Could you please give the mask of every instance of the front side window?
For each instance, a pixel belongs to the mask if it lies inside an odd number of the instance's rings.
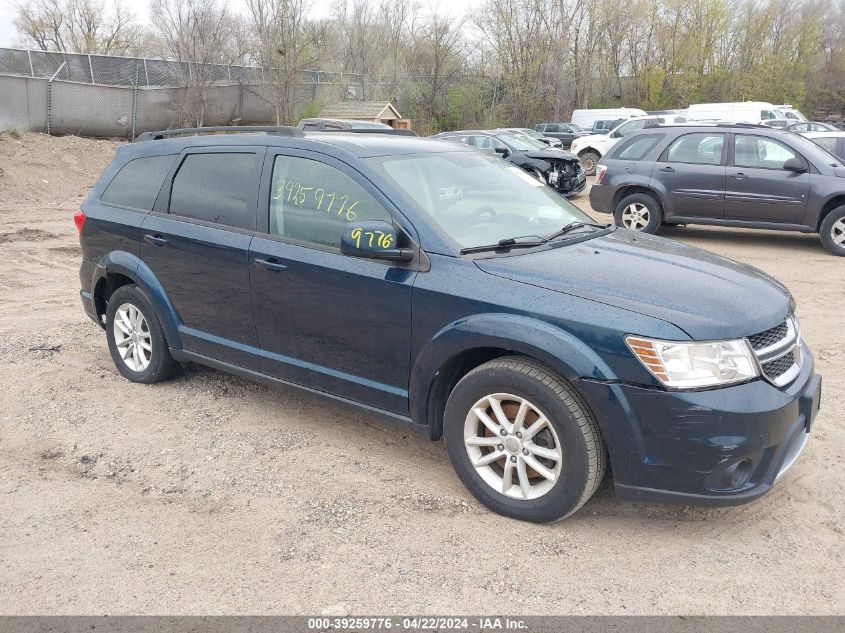
[[[493,156],[476,152],[457,151],[449,152],[373,158],[367,160],[390,181],[403,191],[412,202],[435,222],[462,248],[494,244],[503,239],[527,236],[547,237],[571,222],[593,222],[589,217],[551,188],[513,164]]]
[[[251,203],[254,198],[256,184],[257,156],[251,153],[228,153],[203,153],[187,155],[175,176],[172,184],[169,210],[171,214],[248,230],[255,230],[255,210]]]
[[[346,223],[355,220],[392,220],[390,215],[362,186],[349,176],[334,167],[318,161],[299,157],[277,156],[274,161],[269,208],[269,229],[271,234],[302,242],[339,249]]]
[[[761,119],[764,120],[769,120],[776,119],[777,117],[775,113],[771,111],[767,110],[762,110],[761,113]]]
[[[501,142],[489,136],[472,136],[472,143],[475,147],[484,151],[495,152],[496,148],[501,148],[506,149],[506,146]]]
[[[106,188],[101,197],[101,202],[108,205],[131,209],[147,211],[152,210],[155,201],[167,175],[176,159],[176,155],[165,155],[137,158],[125,164]]]
[[[740,167],[772,169],[778,170],[783,168],[786,161],[799,157],[793,150],[778,142],[768,138],[750,135],[735,135],[734,140],[734,165]]]
[[[716,165],[721,164],[724,142],[724,134],[704,133],[694,133],[681,136],[672,143],[667,150],[663,162],[688,163],[693,164]]]

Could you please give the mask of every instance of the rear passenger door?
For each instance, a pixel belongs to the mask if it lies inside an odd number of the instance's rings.
[[[392,412],[407,415],[411,332],[411,293],[416,271],[405,265],[350,257],[340,254],[340,240],[347,221],[373,219],[400,222],[393,217],[389,201],[363,176],[342,162],[321,154],[290,149],[268,151],[262,178],[259,232],[252,243],[250,269],[255,320],[261,349],[261,368],[264,373]]]
[[[265,149],[261,147],[204,147],[189,149],[182,153],[158,198],[153,211],[143,222],[142,259],[159,280],[181,321],[180,332],[184,349],[221,361],[257,370],[257,338],[252,314],[248,253],[256,222],[256,207],[261,165]]]
[[[655,164],[652,173],[652,179],[660,183],[665,191],[664,198],[664,215],[668,218],[675,216],[721,219],[724,213],[726,166],[726,151],[725,134],[718,132],[696,132],[682,135],[675,139],[662,153]]]

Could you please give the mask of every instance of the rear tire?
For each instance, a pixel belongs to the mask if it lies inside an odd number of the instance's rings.
[[[623,198],[616,206],[614,213],[615,224],[620,227],[646,233],[653,234],[657,232],[662,222],[662,209],[656,198],[649,194],[643,193],[634,193]]]
[[[579,159],[583,168],[588,176],[592,176],[595,175],[597,165],[601,157],[596,152],[588,151],[579,155]]]
[[[119,372],[130,381],[146,384],[150,384],[166,380],[176,374],[180,366],[172,357],[155,309],[152,304],[135,284],[121,286],[109,297],[106,312],[106,332],[109,349],[113,360]]]
[[[449,397],[444,416],[444,436],[449,458],[459,477],[473,496],[494,512],[519,519],[539,523],[555,521],[573,514],[592,496],[602,479],[605,469],[606,453],[597,423],[585,403],[572,386],[548,367],[532,359],[512,356],[493,360],[471,371],[459,381]]]
[[[821,242],[826,250],[834,255],[841,256],[845,256],[845,206],[840,206],[829,212],[821,224],[819,233]]]

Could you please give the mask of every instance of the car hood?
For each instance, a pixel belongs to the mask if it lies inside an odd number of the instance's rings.
[[[559,149],[552,149],[546,150],[539,149],[520,152],[526,156],[533,159],[550,160],[576,161],[579,159],[575,155],[567,151],[562,151]]]
[[[589,143],[590,142],[602,141],[608,139],[610,134],[590,134],[578,137],[577,139],[580,143],[585,142]]]
[[[784,286],[758,269],[679,242],[618,228],[610,233],[570,245],[510,256],[476,260],[477,266],[489,274],[588,299],[664,320],[684,330],[695,340],[721,339],[746,336],[764,331],[781,323],[789,313],[793,298]]]

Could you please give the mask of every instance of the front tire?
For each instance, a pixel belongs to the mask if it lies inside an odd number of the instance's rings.
[[[644,193],[634,193],[623,198],[616,206],[614,213],[615,225],[641,232],[652,234],[657,233],[662,221],[662,210],[660,204],[652,195]]]
[[[447,402],[444,418],[444,436],[450,460],[460,479],[475,498],[497,513],[523,520],[540,523],[558,520],[574,514],[593,494],[603,478],[606,457],[604,445],[596,422],[586,405],[572,386],[545,365],[524,357],[504,357],[486,363],[471,371],[458,382]]]
[[[173,376],[179,370],[179,365],[172,357],[155,309],[151,303],[135,284],[119,287],[108,299],[106,315],[106,331],[109,349],[113,360],[119,372],[128,379],[134,382],[150,384],[165,380]]]
[[[841,206],[832,210],[825,218],[820,227],[820,239],[825,249],[832,254],[839,256],[845,256],[845,206]]]

